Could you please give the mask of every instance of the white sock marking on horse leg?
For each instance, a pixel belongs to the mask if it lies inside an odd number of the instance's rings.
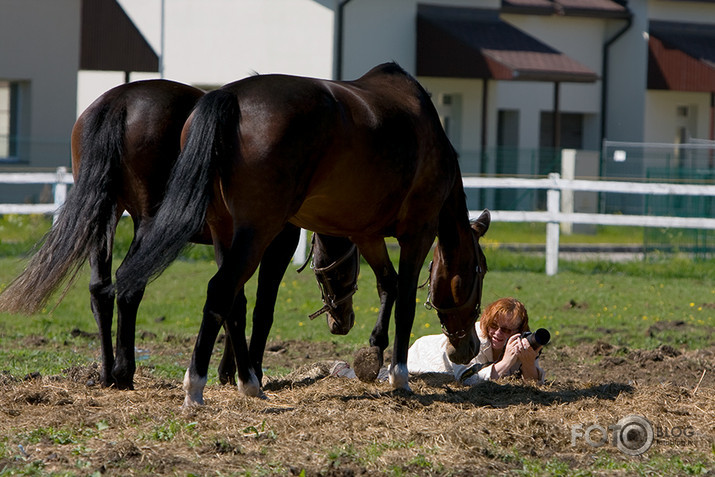
[[[397,364],[395,365],[391,364],[389,370],[389,381],[393,388],[394,389],[403,389],[407,391],[411,391],[408,381],[408,372],[406,364]]]
[[[183,383],[183,389],[185,392],[185,399],[183,405],[184,408],[196,405],[204,405],[203,394],[203,390],[207,381],[207,377],[192,376],[189,369],[187,369]]]
[[[239,392],[246,396],[255,397],[261,395],[260,384],[255,373],[252,369],[250,372],[250,377],[249,381],[245,383],[239,378],[237,384]]]

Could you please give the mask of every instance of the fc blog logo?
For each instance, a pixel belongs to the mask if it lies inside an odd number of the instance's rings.
[[[593,424],[587,427],[580,424],[571,425],[571,445],[576,446],[577,440],[582,439],[590,446],[596,448],[604,446],[610,441],[612,445],[627,455],[636,456],[644,453],[652,446],[654,439],[654,430],[652,424],[644,417],[637,415],[630,415],[621,419],[615,424],[605,427],[598,424]]]

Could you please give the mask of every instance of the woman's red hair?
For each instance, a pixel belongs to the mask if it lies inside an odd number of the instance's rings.
[[[512,297],[505,297],[497,300],[486,307],[481,316],[480,321],[480,327],[483,335],[487,337],[487,331],[490,327],[507,326],[522,333],[529,330],[528,321],[528,314],[524,305],[518,300]]]

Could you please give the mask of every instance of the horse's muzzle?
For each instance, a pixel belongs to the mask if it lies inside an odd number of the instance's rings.
[[[350,308],[349,312],[341,313],[337,313],[340,315],[340,319],[336,319],[333,311],[327,311],[327,322],[330,332],[335,335],[347,335],[354,325],[355,317],[354,311]]]
[[[448,357],[454,364],[467,364],[476,356],[479,351],[480,345],[474,330],[473,332],[459,339],[450,339],[446,349]]]

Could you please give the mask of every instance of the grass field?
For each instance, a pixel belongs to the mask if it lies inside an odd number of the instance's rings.
[[[482,303],[486,304],[502,296],[514,296],[523,301],[529,311],[532,328],[545,327],[551,330],[554,343],[568,346],[612,337],[613,345],[652,349],[664,342],[693,349],[715,345],[712,330],[715,325],[715,261],[694,261],[680,256],[654,262],[562,261],[558,275],[551,277],[544,275],[544,256],[521,254],[500,250],[500,244],[540,236],[541,224],[497,224],[492,225],[484,245],[489,267],[485,283]],[[137,331],[165,338],[169,335],[190,339],[197,334],[207,283],[216,269],[208,246],[193,246],[148,288],[138,316]],[[57,297],[43,313],[20,319],[16,316],[0,315],[0,360],[3,369],[14,374],[30,373],[35,365],[55,373],[72,360],[74,355],[55,350],[44,357],[36,349],[34,359],[28,361],[21,350],[12,350],[11,343],[29,335],[43,336],[52,343],[75,339],[72,333],[97,331],[89,309],[88,272],[86,268],[60,304],[56,306]],[[312,323],[307,316],[322,306],[316,282],[309,269],[299,274],[296,266],[289,267],[282,283],[271,338],[322,341],[338,340],[358,347],[366,343],[377,315],[378,305],[374,275],[363,260],[359,282],[359,290],[355,297],[356,325],[348,336],[336,338],[329,333],[321,318]],[[0,222],[0,289],[20,272],[25,262],[24,254],[43,235],[49,223],[47,218],[36,216],[6,216]],[[422,306],[428,290],[423,287],[418,293],[413,338],[439,332],[437,316]],[[611,227],[600,233],[597,242],[623,243],[639,231],[625,233],[622,227]],[[115,257],[116,267],[127,248],[131,235],[129,220],[123,220],[118,233]],[[147,358],[151,364],[173,376],[186,366],[184,362],[177,366],[164,362],[153,363]],[[661,327],[664,322],[682,322],[689,327],[686,335],[680,327]],[[247,285],[249,308],[255,295],[255,279]],[[655,338],[647,329],[663,328]],[[427,279],[426,263],[421,278],[421,284]]]
[[[696,349],[715,345],[715,280],[704,271],[705,264],[681,263],[687,272],[685,277],[670,276],[676,273],[658,270],[665,265],[652,264],[653,274],[635,275],[619,268],[635,267],[635,264],[618,265],[602,263],[574,265],[575,271],[563,271],[550,278],[542,272],[517,270],[501,271],[490,258],[500,252],[486,250],[490,266],[484,286],[483,299],[484,305],[502,296],[515,296],[527,305],[532,328],[543,327],[551,330],[554,344],[571,345],[599,340],[611,340],[613,345],[652,349],[665,342],[674,346]],[[0,369],[16,374],[26,374],[36,367],[45,372],[57,372],[73,360],[74,353],[52,349],[45,358],[36,349],[31,360],[11,345],[23,337],[31,335],[44,336],[51,344],[76,339],[78,331],[93,333],[97,329],[89,309],[88,274],[85,270],[60,305],[49,307],[41,313],[22,318],[0,314]],[[310,321],[308,315],[322,306],[316,282],[309,269],[298,275],[295,267],[289,268],[281,286],[271,338],[278,340],[339,341],[357,346],[366,344],[377,314],[378,304],[374,277],[367,265],[362,262],[358,293],[353,297],[357,324],[345,338],[330,335],[322,319]],[[147,288],[137,322],[138,334],[147,333],[165,339],[168,335],[191,339],[197,334],[207,282],[215,271],[215,264],[209,261],[179,260]],[[413,334],[414,338],[439,332],[439,324],[435,314],[422,306],[428,291],[424,288],[419,291]],[[0,263],[0,283],[8,283],[23,264],[16,258],[1,258]],[[187,364],[155,363],[150,356],[146,362],[166,371],[165,377],[177,377]],[[683,322],[688,328],[666,327],[655,337],[647,331],[668,322]],[[250,281],[247,288],[250,308],[255,292],[255,281]],[[700,278],[691,277],[701,265],[704,269]]]
[[[0,380],[4,395],[0,409],[0,475],[344,475],[469,475],[478,469],[485,475],[698,475],[715,471],[715,416],[712,403],[715,338],[715,262],[673,257],[653,262],[562,262],[556,277],[543,274],[543,257],[505,252],[498,245],[535,235],[530,226],[501,233],[499,224],[492,224],[485,250],[490,269],[484,282],[483,305],[503,296],[516,296],[528,306],[531,328],[544,327],[552,332],[552,343],[546,352],[554,379],[545,387],[524,386],[518,383],[463,389],[444,384],[414,383],[415,396],[390,393],[388,385],[347,384],[341,387],[325,379],[304,390],[293,383],[276,389],[272,404],[237,398],[235,391],[218,387],[214,364],[210,368],[207,410],[187,415],[179,412],[180,382],[191,354],[208,281],[215,270],[209,247],[194,247],[147,288],[137,322],[138,391],[126,394],[86,386],[71,370],[91,371],[98,357],[96,327],[89,308],[88,273],[85,269],[61,302],[31,316],[0,314]],[[290,266],[282,283],[270,340],[287,352],[269,353],[265,371],[269,380],[280,380],[300,366],[319,358],[346,358],[366,343],[377,313],[375,279],[363,261],[355,302],[356,326],[346,337],[331,336],[322,318],[311,322],[307,316],[322,306],[315,280],[309,269],[299,274]],[[699,434],[685,445],[663,445],[636,460],[605,448],[596,450],[569,445],[568,424],[610,421],[628,412],[651,414],[671,428],[696,422]],[[0,289],[21,271],[24,261],[19,255],[47,229],[43,218],[0,219]],[[436,315],[423,307],[427,290],[418,291],[413,337],[440,332]],[[353,410],[373,419],[397,419],[377,426],[383,434],[363,435],[373,424],[349,428],[350,418],[328,419]],[[438,429],[443,421],[453,419],[470,429],[471,437]],[[606,230],[597,242],[627,243],[629,235]],[[127,248],[128,231],[123,223],[117,253]],[[246,285],[250,308],[255,292],[255,281]],[[676,350],[678,358],[663,357],[664,345]],[[478,423],[484,419],[499,432],[492,434]],[[701,371],[704,379],[698,395],[693,390]],[[294,439],[316,448],[302,452]],[[173,455],[177,461],[160,460],[158,455]],[[35,373],[43,379],[22,379]],[[337,427],[350,434],[334,435]],[[521,431],[508,437],[515,425]],[[680,379],[681,385],[663,384]]]

